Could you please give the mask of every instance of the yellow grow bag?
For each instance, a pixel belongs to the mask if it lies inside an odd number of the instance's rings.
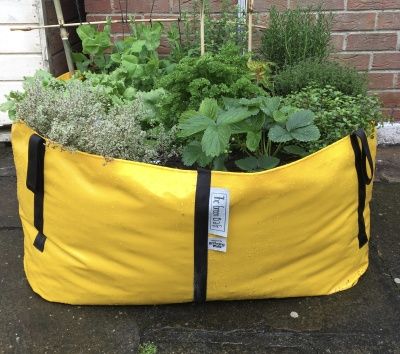
[[[361,146],[356,135],[347,137],[305,158],[281,167],[256,173],[188,171],[117,159],[107,162],[102,157],[80,152],[69,152],[51,144],[45,147],[42,139],[23,123],[15,123],[12,130],[12,140],[17,174],[19,209],[25,237],[24,265],[27,278],[33,290],[47,300],[72,304],[153,304],[216,300],[250,299],[324,295],[343,290],[355,285],[368,266],[368,243],[370,220],[369,205],[372,189],[365,176],[367,152],[366,139]],[[230,213],[226,252],[207,250],[207,210],[204,216],[204,206],[207,201],[207,177],[211,187],[225,188],[230,194]],[[373,159],[375,155],[375,139],[369,139]]]

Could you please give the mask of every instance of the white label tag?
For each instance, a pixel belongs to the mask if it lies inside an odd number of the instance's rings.
[[[208,238],[208,249],[211,250],[222,252],[226,252],[227,245],[227,241],[226,239],[216,238]]]
[[[226,237],[228,236],[229,208],[229,192],[227,189],[219,188],[213,188],[213,186],[210,190],[209,208],[209,212],[208,233],[219,236]]]

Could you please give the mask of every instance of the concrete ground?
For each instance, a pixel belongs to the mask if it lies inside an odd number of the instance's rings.
[[[46,302],[33,293],[26,280],[23,270],[23,237],[17,212],[16,183],[10,147],[0,144],[0,353],[136,353],[140,343],[153,342],[157,347],[159,353],[377,353],[400,353],[400,258],[400,183],[387,183],[400,181],[400,147],[380,149],[378,159],[378,177],[381,182],[375,183],[372,207],[372,225],[371,260],[369,269],[356,286],[349,290],[329,296],[300,298],[206,303],[202,306],[187,304],[160,306],[72,306]],[[298,312],[298,319],[290,316],[293,311]]]

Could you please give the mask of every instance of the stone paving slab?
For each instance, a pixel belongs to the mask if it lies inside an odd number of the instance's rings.
[[[350,289],[330,296],[249,301],[211,302],[204,305],[185,304],[156,306],[73,306],[47,302],[34,294],[26,280],[23,270],[23,235],[18,223],[16,194],[14,176],[0,176],[0,353],[136,353],[139,343],[154,342],[160,353],[400,353],[400,286],[393,280],[400,275],[400,228],[399,224],[400,202],[400,184],[375,183],[372,205],[372,234],[370,267],[357,285]],[[6,164],[2,158],[0,146],[0,168]],[[293,311],[298,314],[298,318],[290,317]],[[5,152],[8,157],[9,149]]]

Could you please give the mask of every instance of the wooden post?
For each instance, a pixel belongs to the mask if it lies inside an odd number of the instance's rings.
[[[205,51],[205,40],[204,23],[205,19],[204,19],[205,1],[203,0],[201,2],[200,22],[200,43],[201,55],[204,55]]]
[[[252,52],[252,41],[253,17],[253,6],[254,0],[248,0],[247,6],[248,20],[248,52]]]
[[[60,0],[53,0],[54,5],[57,18],[58,22],[60,26],[60,34],[62,41],[64,49],[67,62],[68,68],[70,74],[73,75],[75,71],[74,66],[70,44],[68,40],[68,33],[65,27],[64,26],[64,19],[62,10],[60,2]]]

